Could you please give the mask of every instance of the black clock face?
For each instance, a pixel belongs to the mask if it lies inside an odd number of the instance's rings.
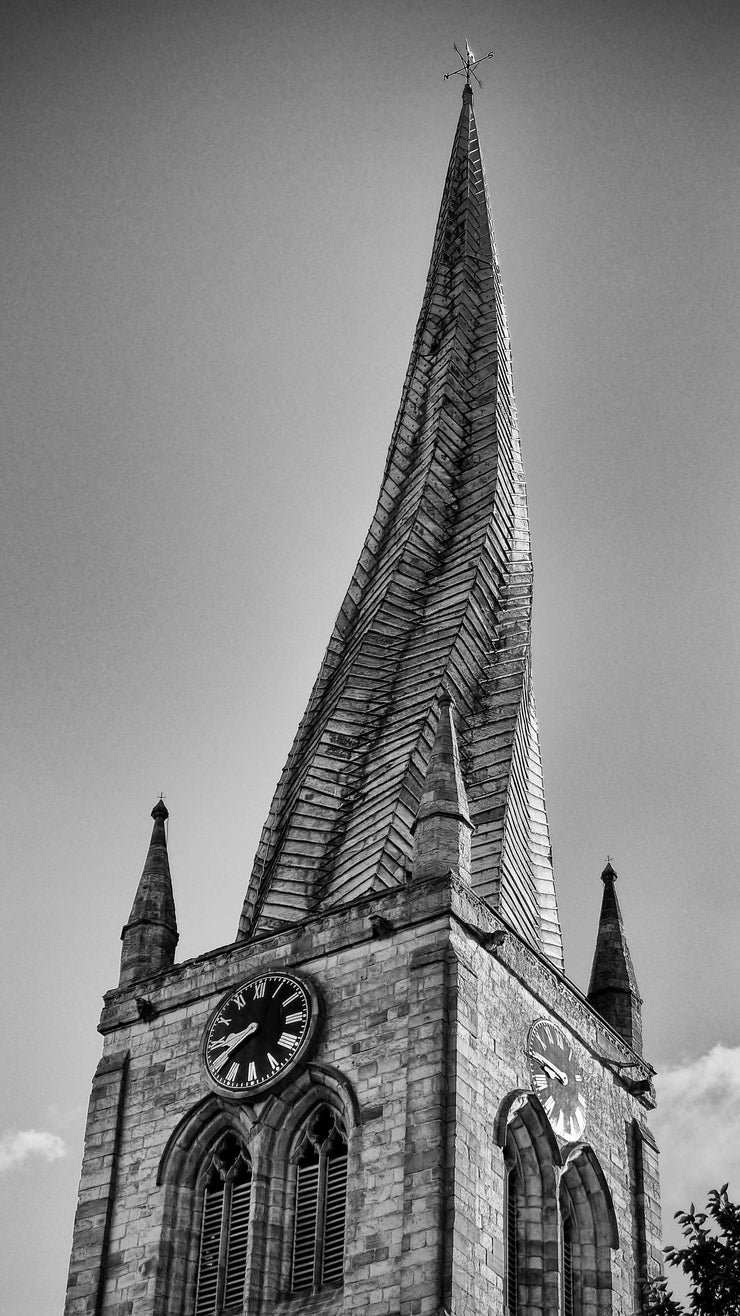
[[[252,978],[233,990],[217,1008],[206,1029],[203,1045],[203,1059],[209,1077],[223,1092],[236,1094],[251,1093],[265,1088],[283,1076],[305,1052],[314,1030],[317,1016],[314,993],[305,981],[289,973],[275,971]]]
[[[551,1021],[542,1019],[534,1023],[529,1033],[528,1050],[530,1071],[533,1090],[539,1098],[556,1134],[567,1141],[575,1141],[582,1135],[587,1121],[580,1069],[570,1041],[564,1032]]]

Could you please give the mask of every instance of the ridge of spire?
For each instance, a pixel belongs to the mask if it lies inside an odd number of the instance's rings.
[[[119,986],[125,986],[164,971],[173,964],[178,935],[173,893],[169,864],[165,823],[170,815],[161,797],[150,813],[154,823],[145,863],[128,920],[121,933],[122,947]]]
[[[414,845],[412,830],[424,787],[439,689],[445,685],[454,696],[473,832],[471,881],[476,892],[507,919],[530,944],[563,966],[530,666],[532,569],[525,489],[512,378],[508,327],[470,88],[465,86],[446,177],[423,300],[376,511],[263,830],[240,920],[238,938],[301,921],[313,913],[402,883]]]
[[[623,920],[615,888],[618,875],[608,859],[601,876],[604,887],[596,944],[588,992],[588,1001],[597,1011],[634,1050],[642,1055],[641,999],[624,929]]]

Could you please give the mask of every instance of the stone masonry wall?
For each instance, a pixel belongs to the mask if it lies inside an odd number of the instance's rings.
[[[453,1316],[501,1316],[503,1274],[503,1160],[495,1135],[495,1116],[506,1093],[529,1085],[524,1048],[531,1020],[550,1014],[581,1038],[592,1118],[586,1132],[607,1175],[619,1217],[621,1247],[613,1262],[619,1312],[633,1312],[636,1253],[657,1247],[654,1214],[640,1232],[632,1226],[636,1204],[634,1153],[628,1154],[627,1130],[644,1126],[645,1109],[596,1057],[606,1053],[634,1058],[569,985],[509,931],[501,948],[483,947],[482,938],[504,926],[480,903],[445,877],[372,898],[281,933],[217,950],[130,989],[109,993],[100,1023],[106,1043],[91,1099],[65,1316],[188,1316],[184,1284],[193,1271],[190,1221],[195,1197],[192,1187],[179,1188],[174,1170],[188,1130],[224,1115],[248,1138],[256,1174],[248,1316],[279,1312],[362,1312],[369,1316],[422,1316],[447,1309]],[[211,1012],[226,991],[254,972],[287,967],[311,977],[321,995],[324,1016],[317,1045],[307,1065],[278,1093],[252,1103],[213,1097],[200,1064],[201,1038]],[[315,1087],[335,1093],[350,1129],[346,1267],[344,1288],[315,1298],[287,1295],[289,1247],[285,1123]],[[136,997],[151,1003],[153,1018],[140,1019]],[[641,1185],[642,1200],[650,1189],[648,1167]]]
[[[496,949],[480,944],[501,922],[460,886],[453,893],[451,947],[459,964],[456,1087],[456,1214],[453,1312],[497,1316],[504,1310],[504,1155],[497,1141],[497,1117],[504,1097],[515,1090],[531,1089],[526,1047],[529,1029],[536,1019],[549,1018],[569,1034],[577,1055],[585,1092],[587,1121],[581,1141],[592,1147],[604,1172],[616,1214],[620,1246],[612,1254],[612,1311],[622,1316],[641,1310],[641,1277],[661,1267],[661,1231],[656,1146],[646,1125],[647,1107],[654,1104],[650,1090],[640,1098],[630,1094],[627,1084],[650,1076],[648,1065],[633,1067],[636,1057],[572,987],[510,932]]]

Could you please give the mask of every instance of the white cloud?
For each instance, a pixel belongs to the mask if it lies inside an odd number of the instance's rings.
[[[673,1217],[676,1210],[686,1210],[692,1201],[698,1206],[705,1206],[708,1190],[729,1181],[730,1196],[737,1200],[740,1196],[740,1049],[717,1044],[706,1054],[660,1073],[656,1080],[658,1106],[650,1122],[661,1150],[661,1184],[665,1241],[679,1241],[680,1229]]]
[[[0,1174],[26,1161],[30,1156],[40,1156],[49,1162],[59,1159],[66,1154],[66,1148],[62,1139],[56,1134],[46,1131],[31,1130],[4,1133],[0,1139]]]

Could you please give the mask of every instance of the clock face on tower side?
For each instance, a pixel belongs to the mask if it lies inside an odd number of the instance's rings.
[[[211,1017],[204,1034],[202,1056],[206,1071],[211,1081],[223,1094],[240,1095],[258,1093],[283,1077],[305,1053],[314,1034],[318,1016],[316,993],[306,980],[288,972],[276,971],[258,975],[240,984],[219,1005]]]
[[[569,1141],[575,1141],[582,1135],[587,1121],[580,1069],[570,1041],[567,1036],[557,1025],[546,1019],[540,1019],[532,1025],[528,1039],[528,1054],[532,1088],[540,1100],[555,1132],[558,1136]]]

